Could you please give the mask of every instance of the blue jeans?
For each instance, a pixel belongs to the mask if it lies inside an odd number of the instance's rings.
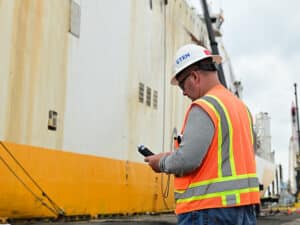
[[[178,225],[256,225],[256,216],[254,210],[254,206],[250,205],[249,206],[245,206],[226,208],[219,208],[207,209],[180,214],[178,216]]]

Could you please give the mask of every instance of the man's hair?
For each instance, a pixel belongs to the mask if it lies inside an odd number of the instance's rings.
[[[208,58],[201,60],[194,63],[186,68],[178,74],[177,74],[176,78],[177,78],[186,73],[186,71],[193,70],[200,70],[204,72],[214,72],[218,70],[215,62],[213,62],[212,58]]]
[[[197,66],[199,70],[208,71],[217,71],[217,66],[215,62],[213,62],[212,58],[207,58],[202,60],[201,60],[195,63],[196,64],[193,64]]]

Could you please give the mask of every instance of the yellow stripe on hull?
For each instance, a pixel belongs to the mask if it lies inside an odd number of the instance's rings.
[[[101,214],[128,214],[135,213],[168,211],[173,210],[174,204],[172,186],[168,198],[164,200],[162,196],[162,192],[161,183],[163,178],[164,187],[168,178],[159,174],[155,174],[146,164],[130,162],[68,152],[41,148],[4,142],[5,145],[43,190],[59,207],[63,209],[67,216],[76,215],[88,215],[95,216]],[[23,181],[24,185],[18,180],[2,161],[0,161],[0,217],[13,218],[48,217],[57,216],[48,209],[25,188],[26,185],[36,194],[49,206],[52,206],[47,199],[43,197],[41,192],[1,146],[0,153],[1,158],[7,162],[10,167]],[[171,178],[171,185],[174,183]]]

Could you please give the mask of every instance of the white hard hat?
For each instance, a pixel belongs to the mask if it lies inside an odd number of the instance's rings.
[[[210,51],[207,49],[201,46],[193,44],[189,44],[182,47],[177,51],[175,59],[173,66],[173,73],[171,81],[172,86],[173,85],[178,85],[178,80],[177,82],[176,76],[185,69],[196,62],[207,58],[212,58],[213,62],[220,64],[222,61],[222,57],[219,55],[212,55]]]

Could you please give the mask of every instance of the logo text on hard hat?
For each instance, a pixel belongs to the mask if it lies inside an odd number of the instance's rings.
[[[190,57],[190,53],[185,53],[185,54],[181,56],[178,58],[177,58],[176,62],[177,66],[179,64],[184,60]]]

